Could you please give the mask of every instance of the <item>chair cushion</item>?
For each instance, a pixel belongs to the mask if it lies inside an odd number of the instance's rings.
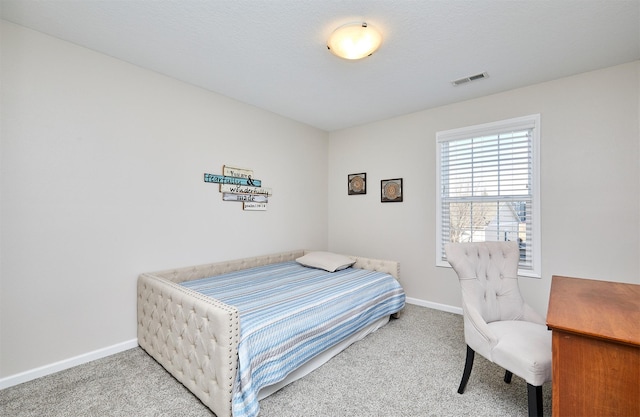
[[[490,360],[507,370],[522,378],[528,383],[535,386],[541,386],[544,382],[551,381],[551,363],[552,359],[551,340],[551,332],[544,325],[523,321],[499,321],[488,324],[498,341],[492,350]]]

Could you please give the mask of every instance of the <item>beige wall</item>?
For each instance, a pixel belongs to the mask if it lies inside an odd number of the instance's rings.
[[[532,307],[546,315],[551,276],[555,274],[616,281],[640,283],[639,246],[640,203],[639,61],[628,64],[566,78],[332,133],[329,150],[329,246],[331,250],[397,259],[401,262],[401,278],[409,297],[416,301],[460,307],[458,280],[452,269],[435,267],[435,136],[438,131],[539,113],[541,117],[541,169],[542,279],[520,278],[521,287]],[[404,184],[404,203],[380,203],[380,179],[403,177]],[[348,196],[346,190],[347,174],[366,171],[368,191],[366,195]]]
[[[141,272],[301,248],[325,248],[327,244],[327,133],[53,38],[2,21],[1,240],[2,257],[0,315],[0,378],[131,340],[136,338],[136,277]],[[220,173],[224,164],[253,169],[264,185],[274,190],[267,212],[243,212],[240,203],[222,201],[217,185],[204,183],[203,173]]]

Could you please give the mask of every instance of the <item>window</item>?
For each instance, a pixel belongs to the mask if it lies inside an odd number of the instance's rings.
[[[541,277],[540,251],[539,149],[540,115],[532,115],[524,117],[437,133],[437,177],[438,181],[436,262],[437,266],[448,266],[443,244],[449,242],[519,241],[520,253],[519,275]]]

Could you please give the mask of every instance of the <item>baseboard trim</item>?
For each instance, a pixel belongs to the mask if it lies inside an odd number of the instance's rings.
[[[103,348],[74,357],[60,361],[37,368],[13,375],[0,379],[0,389],[4,389],[13,386],[26,382],[67,369],[115,354],[137,347],[138,343],[137,339],[133,339],[118,344]]]
[[[407,297],[406,300],[407,303],[434,309],[461,315],[463,314],[462,308],[428,301]]]
[[[100,359],[138,346],[137,338],[133,340],[127,341],[64,360],[0,379],[0,389],[4,389],[48,375],[74,367],[95,360]],[[462,315],[462,309],[458,307],[407,297],[406,303]]]

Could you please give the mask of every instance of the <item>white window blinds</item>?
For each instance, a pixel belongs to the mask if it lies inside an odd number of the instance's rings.
[[[437,263],[442,266],[447,265],[444,250],[444,243],[452,242],[517,241],[520,248],[520,274],[539,276],[539,203],[537,149],[539,126],[539,115],[437,133],[438,159],[438,181],[439,189],[437,213]]]

